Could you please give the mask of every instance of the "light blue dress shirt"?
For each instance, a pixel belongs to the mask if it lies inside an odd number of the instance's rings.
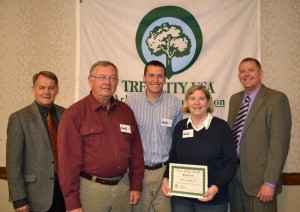
[[[149,101],[146,96],[145,91],[131,96],[127,98],[125,102],[130,106],[134,113],[139,129],[141,136],[143,147],[145,165],[149,166],[168,161],[169,153],[171,146],[173,130],[178,121],[182,120],[182,105],[180,100],[176,97],[168,93],[162,92],[161,97],[154,103]]]

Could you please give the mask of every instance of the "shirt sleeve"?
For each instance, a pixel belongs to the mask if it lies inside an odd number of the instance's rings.
[[[140,135],[136,121],[132,111],[132,117],[134,128],[137,129],[133,132],[132,141],[131,154],[131,158],[129,166],[129,171],[130,187],[130,191],[142,191],[142,185],[144,174],[144,164],[143,151],[141,139]]]
[[[24,145],[25,135],[22,129],[20,121],[17,114],[12,114],[9,118],[7,130],[7,135],[6,158],[6,167],[8,180],[9,194],[11,201],[15,201],[27,198],[23,174],[24,176],[23,169]]]
[[[182,105],[180,104],[179,103],[176,107],[174,121],[174,129],[176,125],[180,120],[182,120],[183,114],[182,109]]]
[[[178,133],[180,130],[178,123],[175,127],[173,134],[171,148],[169,154],[169,160],[165,170],[165,172],[163,177],[165,178],[169,178],[169,163],[177,163],[178,161],[177,162],[176,146],[176,141],[177,143],[176,138],[181,138],[179,137],[178,137]]]
[[[66,208],[68,210],[76,209],[81,207],[79,192],[80,184],[80,174],[82,166],[82,141],[79,129],[76,125],[74,117],[72,115],[72,111],[65,111],[62,115],[59,125],[58,132],[58,148],[59,170],[59,178],[62,192],[65,200]]]
[[[234,176],[237,170],[238,166],[235,147],[232,135],[230,128],[226,122],[222,122],[222,123],[219,127],[219,129],[222,134],[221,144],[222,148],[223,160],[223,167],[218,175],[219,177],[215,179],[215,181],[211,183],[213,184],[211,185],[215,185],[218,187],[219,191],[227,187],[229,183]]]

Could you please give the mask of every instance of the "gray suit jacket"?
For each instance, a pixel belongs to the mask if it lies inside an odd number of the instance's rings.
[[[289,102],[287,96],[281,92],[270,89],[262,85],[261,89],[257,95],[249,113],[244,128],[241,139],[240,148],[240,167],[243,186],[248,195],[255,196],[257,195],[260,187],[264,181],[266,181],[276,185],[276,192],[280,193],[282,189],[281,186],[281,176],[288,152],[289,148],[291,132],[291,112]],[[233,95],[230,100],[229,109],[228,122],[231,128],[233,128],[235,120],[242,102],[244,95],[243,91]]]
[[[11,201],[14,201],[27,198],[29,202],[30,211],[47,211],[50,207],[52,203],[54,183],[54,159],[51,145],[48,133],[38,108],[34,101],[32,104],[10,115],[7,130],[7,140],[6,163],[9,191],[9,197]],[[56,112],[59,119],[65,108],[55,105]]]

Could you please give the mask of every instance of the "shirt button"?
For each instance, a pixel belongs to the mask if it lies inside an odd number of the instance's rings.
[[[93,132],[93,129],[91,129],[91,132]]]

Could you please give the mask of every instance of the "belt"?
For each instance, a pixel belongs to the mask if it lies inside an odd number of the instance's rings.
[[[102,183],[100,184],[109,185],[117,185],[120,180],[121,180],[123,176],[116,177],[112,178],[102,178],[89,174],[82,172],[80,174],[81,178],[82,177],[93,182]]]
[[[150,166],[145,165],[144,168],[148,170],[155,170],[161,168],[166,165],[167,165],[168,162],[164,162],[166,163],[161,163]]]

